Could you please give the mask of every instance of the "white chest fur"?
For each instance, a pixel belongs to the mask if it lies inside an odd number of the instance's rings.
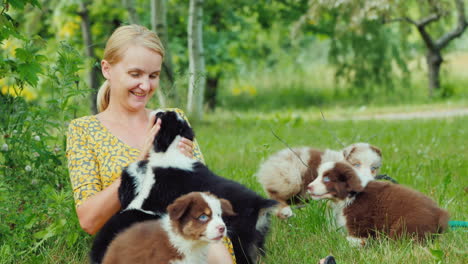
[[[332,203],[332,207],[334,212],[335,222],[336,220],[336,225],[341,228],[342,227],[346,227],[347,221],[345,214],[344,216],[344,211],[346,208],[348,206],[353,202],[355,198],[346,198],[345,200],[334,203]]]
[[[133,176],[138,174],[138,168],[133,164],[129,167],[130,171],[130,175],[136,178],[136,185],[137,196],[132,201],[126,209],[141,209],[145,200],[148,198],[152,188],[156,181],[156,177],[153,173],[153,168],[159,167],[162,168],[166,168],[170,167],[183,170],[193,170],[193,166],[196,160],[187,157],[181,153],[177,146],[181,138],[180,136],[177,136],[170,145],[166,152],[157,153],[151,152],[148,164],[145,172],[140,176]]]
[[[185,257],[181,260],[176,260],[169,262],[172,264],[202,264],[207,263],[208,243],[204,242],[196,241],[191,241],[184,238],[178,234],[172,229],[171,222],[167,215],[162,218],[162,225],[163,229],[167,232],[170,242],[179,253]]]

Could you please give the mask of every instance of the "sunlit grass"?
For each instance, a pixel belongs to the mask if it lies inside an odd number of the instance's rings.
[[[221,175],[241,182],[259,192],[265,194],[254,176],[259,164],[270,154],[286,146],[275,137],[272,131],[291,146],[307,145],[322,148],[341,148],[334,135],[346,144],[356,141],[368,141],[382,149],[384,157],[384,165],[381,172],[392,176],[402,184],[420,191],[431,197],[450,212],[453,220],[468,220],[468,204],[466,176],[468,169],[466,142],[468,117],[444,119],[396,121],[340,121],[302,120],[301,115],[291,113],[290,117],[279,118],[274,116],[267,118],[263,115],[256,119],[254,115],[244,120],[240,114],[229,117],[225,112],[223,118],[216,115],[209,116],[207,122],[197,125],[196,130],[208,164],[215,171]],[[426,244],[417,244],[410,240],[396,241],[373,241],[367,248],[359,249],[349,246],[342,231],[336,229],[326,216],[327,209],[322,204],[313,202],[305,208],[296,211],[296,216],[286,221],[280,221],[273,217],[272,230],[267,243],[268,253],[265,263],[315,263],[321,257],[331,254],[337,257],[339,263],[436,263],[440,260],[444,263],[466,263],[468,259],[468,251],[465,240],[468,234],[466,229],[455,229]],[[441,251],[443,257],[437,257]]]
[[[468,125],[468,117],[461,117],[441,119],[393,121],[378,120],[356,121],[323,121],[315,111],[308,112],[304,110],[299,112],[288,111],[287,115],[246,114],[225,112],[208,115],[205,121],[194,124],[196,134],[209,167],[218,174],[238,181],[258,192],[266,195],[254,175],[260,163],[275,151],[286,147],[275,135],[291,146],[313,146],[319,148],[341,148],[339,141],[348,144],[357,141],[367,141],[382,149],[384,160],[381,172],[389,175],[405,185],[420,191],[431,197],[443,207],[448,209],[453,220],[468,220],[468,204],[466,174],[468,167],[466,143]],[[468,263],[468,249],[466,245],[468,234],[467,229],[454,229],[425,244],[417,244],[409,240],[397,241],[385,240],[373,241],[366,247],[361,249],[352,247],[348,244],[342,230],[338,230],[329,219],[327,205],[319,202],[312,202],[304,208],[295,211],[296,216],[286,221],[272,219],[271,232],[268,237],[266,245],[268,252],[264,263],[316,263],[319,258],[332,253],[340,263],[439,263]],[[0,245],[0,263],[87,263],[92,237],[82,232],[73,247],[68,247],[64,238],[48,241],[37,250],[28,254],[18,255],[14,247],[14,238],[2,238],[5,244]],[[331,108],[325,112],[332,116],[337,115]],[[318,115],[317,118],[304,118]]]

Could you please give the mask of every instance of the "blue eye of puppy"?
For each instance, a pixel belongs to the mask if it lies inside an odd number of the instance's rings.
[[[207,215],[203,214],[204,215],[199,216],[198,219],[199,220],[203,222],[204,222],[208,221],[209,217]]]
[[[357,163],[353,164],[353,166],[358,168],[362,165],[360,163]]]
[[[324,177],[323,180],[323,182],[330,182],[330,181],[329,177]]]
[[[371,170],[374,171],[378,169],[378,167],[371,167]]]

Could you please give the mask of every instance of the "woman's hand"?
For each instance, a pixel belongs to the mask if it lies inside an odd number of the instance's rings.
[[[149,152],[153,145],[153,142],[155,137],[159,131],[161,126],[161,121],[159,118],[155,123],[156,115],[151,115],[150,118],[148,125],[145,142],[142,148],[141,153],[138,159],[143,160],[148,158]]]
[[[185,138],[181,138],[181,139],[178,144],[178,147],[181,152],[186,156],[190,158],[193,158],[193,142],[190,140]]]
[[[150,120],[148,126],[146,139],[139,157],[139,160],[143,160],[148,158],[149,152],[153,146],[153,142],[155,137],[159,131],[161,127],[161,120],[159,119],[155,122],[156,115],[151,115]],[[178,144],[178,147],[182,154],[190,158],[193,158],[193,142],[190,140],[182,137]]]

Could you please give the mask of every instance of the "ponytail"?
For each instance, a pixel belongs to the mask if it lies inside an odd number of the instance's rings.
[[[97,96],[97,107],[98,113],[102,112],[103,111],[108,107],[110,98],[110,86],[108,80],[106,80],[100,87]]]

